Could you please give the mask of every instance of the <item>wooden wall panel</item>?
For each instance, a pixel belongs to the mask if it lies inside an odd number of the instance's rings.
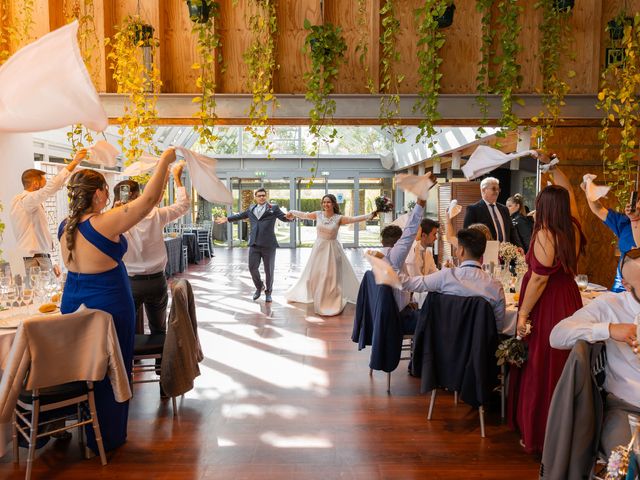
[[[162,86],[162,92],[181,93],[193,93],[197,91],[196,82],[199,72],[190,67],[197,61],[196,44],[196,36],[191,33],[192,23],[189,17],[186,3],[182,0],[164,0],[161,6],[159,36],[161,40],[161,62],[163,66],[161,70]]]
[[[341,27],[347,46],[344,63],[340,68],[340,72],[335,84],[335,93],[368,93],[366,73],[359,60],[361,54],[355,50],[360,38],[358,11],[357,6],[351,2],[347,2],[339,0],[326,0],[324,7],[324,17],[325,21]],[[377,79],[379,55],[379,37],[377,33],[375,37],[369,36],[369,42],[366,63],[373,78]],[[367,20],[369,28],[379,29],[379,0],[369,0],[367,4]]]
[[[541,12],[534,8],[535,3],[528,0],[520,0],[519,4],[523,9],[519,22],[522,27],[519,37],[520,44],[523,47],[517,56],[517,61],[521,64],[522,85],[518,92],[532,92],[541,88],[541,76],[539,64],[539,43],[541,34],[539,27],[542,17]]]
[[[405,0],[400,2],[395,2],[396,17],[400,20],[400,30],[397,37],[396,47],[400,54],[400,61],[395,64],[396,72],[405,75],[404,80],[399,87],[400,93],[413,93],[417,91],[417,85],[419,77],[417,67],[417,61],[416,24],[413,11],[423,3],[419,0]]]
[[[597,27],[601,25],[602,9],[602,0],[582,0],[577,2],[570,21],[573,38],[570,51],[575,55],[575,59],[569,59],[563,66],[564,77],[571,88],[570,93],[592,93],[598,90],[601,63],[597,61],[599,54],[603,30]],[[569,80],[566,74],[570,70],[574,70],[577,76]]]
[[[245,0],[234,6],[232,0],[220,0],[221,19],[220,24],[223,57],[226,70],[217,83],[218,91],[222,93],[241,93],[246,91],[247,69],[243,59],[243,55],[251,41],[247,26],[250,13]]]
[[[277,43],[277,60],[280,66],[275,75],[274,87],[276,92],[283,93],[297,94],[304,93],[306,89],[303,75],[310,67],[310,62],[302,51],[307,32],[304,28],[304,22],[306,18],[313,24],[318,24],[322,22],[320,0],[290,0],[286,2],[278,2],[278,25],[279,31]]]

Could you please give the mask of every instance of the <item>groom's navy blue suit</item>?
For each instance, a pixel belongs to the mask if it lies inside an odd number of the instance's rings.
[[[265,293],[270,294],[272,290],[275,255],[278,245],[274,230],[276,219],[286,222],[290,221],[280,209],[277,205],[266,203],[266,208],[260,219],[253,213],[258,204],[253,205],[243,212],[227,217],[227,220],[231,222],[240,220],[249,219],[251,227],[249,241],[249,268],[256,290],[260,290],[265,286]],[[260,261],[264,261],[265,274],[266,278],[266,285],[262,282],[259,271]]]

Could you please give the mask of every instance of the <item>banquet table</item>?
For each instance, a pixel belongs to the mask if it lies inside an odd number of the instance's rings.
[[[511,336],[514,336],[516,332],[517,318],[517,302],[514,297],[515,294],[511,293],[505,293],[506,306],[505,321],[503,330],[500,333]],[[583,306],[587,304],[601,294],[608,291],[605,287],[595,284],[590,284],[586,291],[582,291],[581,295],[583,302]]]
[[[182,236],[177,236],[175,237],[165,237],[164,241],[167,252],[168,259],[165,271],[166,276],[169,277],[176,273],[180,273],[184,271],[185,266],[182,265]]]
[[[187,254],[189,263],[193,263],[198,264],[202,257],[200,250],[198,246],[196,233],[194,232],[185,231],[182,235],[183,239],[183,245],[187,246]]]

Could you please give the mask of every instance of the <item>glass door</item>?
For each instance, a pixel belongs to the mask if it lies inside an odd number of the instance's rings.
[[[369,213],[375,210],[375,198],[379,196],[385,195],[390,198],[394,198],[392,194],[392,178],[360,178],[358,192],[359,200],[359,209],[356,215],[361,215]],[[383,214],[379,214],[374,220],[363,223],[363,228],[359,232],[359,246],[381,246],[380,232],[384,225],[384,221],[388,221]]]
[[[277,204],[285,213],[291,209],[291,201],[290,182],[288,178],[280,179],[263,179],[263,188],[267,189],[270,204]],[[275,228],[275,232],[277,241],[280,247],[293,247],[292,238],[292,233],[293,227],[292,222],[284,222],[276,219]]]

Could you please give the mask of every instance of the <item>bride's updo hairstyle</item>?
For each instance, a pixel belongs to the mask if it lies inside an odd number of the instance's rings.
[[[332,194],[327,194],[322,197],[321,201],[324,201],[325,198],[328,198],[331,202],[333,206],[333,210],[335,214],[340,214],[340,211],[339,206],[336,197]]]
[[[68,251],[68,261],[71,261],[73,257],[73,250],[75,246],[75,232],[81,217],[91,208],[94,197],[96,191],[105,188],[107,184],[103,175],[96,171],[88,169],[83,169],[76,172],[71,176],[67,186],[69,201],[69,215],[65,227],[65,234],[66,244]]]

